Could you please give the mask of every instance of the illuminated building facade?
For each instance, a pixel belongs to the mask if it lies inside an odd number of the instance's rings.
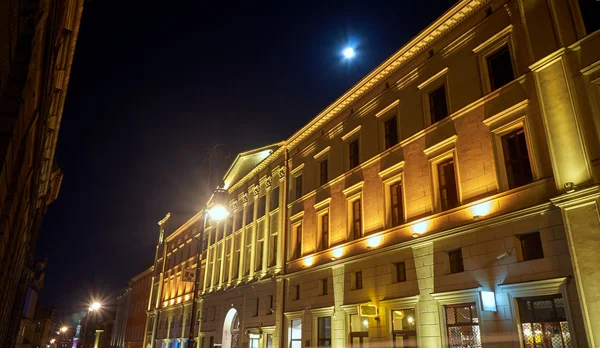
[[[150,293],[153,270],[153,266],[136,275],[129,283],[129,298],[128,310],[126,320],[126,327],[124,335],[124,340],[123,347],[128,348],[142,348],[146,329],[146,319]]]
[[[192,305],[192,282],[185,282],[186,274],[200,262],[197,335],[199,347],[307,347],[311,346],[468,347],[595,347],[600,345],[600,300],[596,294],[600,279],[597,267],[600,227],[600,23],[586,9],[586,1],[502,1],[466,0],[460,1],[301,129],[281,143],[239,154],[224,177],[230,213],[224,221],[212,221],[201,212],[183,224],[170,225],[170,215],[161,221],[145,345],[166,348],[186,346]]]

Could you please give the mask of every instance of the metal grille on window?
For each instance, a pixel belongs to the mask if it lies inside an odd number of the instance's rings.
[[[566,315],[564,299],[559,295],[518,299],[518,307],[523,340],[523,346],[526,348],[543,348],[547,347],[556,348],[564,348],[571,347],[571,338]]]
[[[477,348],[481,347],[481,343],[478,314],[474,303],[446,306],[446,320],[448,340],[448,347],[454,347]]]
[[[331,346],[331,317],[318,317],[318,346],[320,347]]]

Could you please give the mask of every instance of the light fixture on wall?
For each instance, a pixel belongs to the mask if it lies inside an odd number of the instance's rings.
[[[303,263],[305,267],[311,267],[314,261],[314,256],[310,255],[310,256],[305,257]]]
[[[564,184],[565,191],[568,193],[570,193],[574,192],[577,188],[577,186],[572,182],[568,182]]]
[[[428,221],[426,220],[415,224],[411,227],[413,232],[412,236],[416,238],[417,237],[418,237],[424,233],[426,233],[428,229]]]
[[[367,240],[367,247],[369,248],[373,248],[377,247],[381,244],[382,240],[382,235],[376,235],[369,237]]]
[[[472,206],[471,208],[473,219],[477,221],[489,214],[491,210],[492,205],[492,201],[488,201]]]
[[[332,250],[332,258],[330,259],[334,260],[338,259],[342,257],[344,253],[344,247],[342,246],[338,246]]]

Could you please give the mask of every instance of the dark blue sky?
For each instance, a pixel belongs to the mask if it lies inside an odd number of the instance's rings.
[[[65,174],[58,200],[50,207],[42,227],[37,255],[49,258],[42,300],[45,305],[56,304],[60,312],[68,314],[84,305],[93,291],[110,300],[133,276],[152,264],[158,235],[157,223],[167,212],[194,213],[202,206],[207,168],[203,161],[202,150],[218,143],[228,144],[235,153],[285,139],[449,8],[456,1],[369,1],[352,3],[330,2],[317,5],[306,2],[284,2],[249,1],[216,5],[202,1],[154,2],[93,0],[86,3],[59,138],[56,160]],[[342,61],[340,53],[348,41],[354,44],[359,55],[350,63]],[[212,175],[222,176],[223,170]]]

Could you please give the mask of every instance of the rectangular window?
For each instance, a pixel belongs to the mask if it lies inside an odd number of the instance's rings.
[[[328,347],[332,345],[331,326],[331,317],[319,317],[317,320],[317,324],[318,328],[317,333],[318,340],[317,345],[319,347]]]
[[[258,297],[256,297],[255,302],[255,309],[254,314],[253,316],[257,317],[259,314],[260,298]]]
[[[523,259],[523,261],[533,260],[536,259],[540,259],[544,257],[540,234],[539,232],[534,232],[520,235],[520,241]]]
[[[299,176],[295,177],[295,198],[298,199],[302,197],[302,190],[303,192],[302,185],[302,175],[297,175]]]
[[[327,183],[328,181],[328,160],[326,159],[322,161],[321,161],[319,165],[320,167],[320,185],[323,185]]]
[[[357,139],[348,144],[349,154],[349,169],[353,169],[359,165],[359,140]]]
[[[262,217],[265,215],[266,209],[266,195],[264,195],[259,198],[258,209],[257,219],[258,218]]]
[[[600,21],[598,21],[598,5],[597,1],[589,0],[578,0],[581,15],[583,20],[587,36],[588,35],[594,32],[600,28]]]
[[[392,338],[393,336],[394,347],[418,347],[416,333],[416,317],[414,309],[403,309],[401,310],[392,310]]]
[[[475,303],[468,303],[466,304],[446,306],[446,320],[448,340],[448,347],[464,347],[481,348],[481,343],[478,314]]]
[[[276,265],[276,261],[278,249],[278,235],[272,235],[271,238],[271,242],[269,246],[270,248],[269,266],[271,267]]]
[[[352,204],[352,229],[353,237],[354,239],[358,239],[362,237],[362,226],[361,207],[361,203],[360,199],[353,201]]]
[[[385,143],[385,149],[388,149],[392,147],[398,143],[398,141],[397,116],[393,116],[384,123]]]
[[[450,273],[456,273],[463,272],[464,270],[462,252],[461,248],[456,250],[451,251],[448,253],[449,257],[450,269]]]
[[[263,252],[263,246],[264,242],[263,240],[259,240],[256,244],[255,257],[255,271],[260,271],[262,270]]]
[[[361,289],[363,288],[362,277],[362,271],[359,271],[355,273],[355,289]]]
[[[572,345],[566,313],[564,299],[559,295],[548,296],[529,298],[521,298],[517,299],[520,323],[520,327],[523,339],[523,347],[528,348],[544,347],[561,348],[571,347]]]
[[[240,256],[241,254],[241,234],[237,234],[234,238],[234,250],[232,275],[232,279],[237,279],[239,275]]]
[[[253,222],[254,216],[254,203],[250,203],[252,204],[249,204],[246,213],[246,219],[245,224],[247,225]]]
[[[209,348],[214,348],[214,336],[210,336],[209,341]]]
[[[300,298],[300,285],[298,284],[296,285],[294,285],[294,300],[299,300]]]
[[[406,281],[406,276],[405,263],[403,262],[397,262],[399,263],[395,263],[396,282],[402,282]]]
[[[267,334],[266,344],[266,348],[273,348],[273,334]]]
[[[443,211],[454,208],[458,206],[458,194],[456,184],[455,174],[454,167],[454,159],[450,158],[438,164],[439,189],[439,193],[442,212]]]
[[[329,215],[324,213],[321,217],[321,250],[324,250],[329,248]]]
[[[494,53],[487,57],[487,63],[490,82],[490,86],[492,91],[501,87],[512,81],[514,77],[510,53],[507,44]]]
[[[273,189],[272,194],[271,205],[270,210],[272,211],[278,208],[279,206],[279,194],[280,190],[279,186],[278,186]]]
[[[226,236],[230,236],[232,233],[234,229],[233,226],[233,216],[230,215],[226,220]]]
[[[289,342],[289,347],[292,348],[302,348],[302,323],[300,319],[294,319],[290,321],[290,327],[288,332]]]
[[[242,228],[243,226],[243,210],[240,210],[234,213],[235,217],[235,221],[234,228],[236,231]]]
[[[244,268],[244,275],[249,275],[250,271],[251,256],[252,244],[253,235],[251,232],[247,232],[246,235],[246,244]]]
[[[445,86],[441,84],[441,86],[429,93],[429,104],[431,116],[431,122],[432,124],[442,120],[448,116],[447,104]]]
[[[518,187],[532,182],[533,178],[525,138],[524,130],[521,128],[501,137],[505,165],[509,189]]]
[[[275,296],[271,295],[269,297],[269,307],[267,313],[267,315],[269,315],[273,314],[274,310],[274,297]]]
[[[322,278],[320,284],[321,282],[321,295],[327,295],[328,293],[328,279],[326,278]]]
[[[400,182],[397,182],[390,185],[390,203],[391,215],[392,227],[398,226],[404,222],[402,206],[403,203],[402,198],[402,186]]]
[[[298,224],[295,229],[295,233],[296,241],[294,253],[294,259],[296,259],[302,256],[302,224]]]

